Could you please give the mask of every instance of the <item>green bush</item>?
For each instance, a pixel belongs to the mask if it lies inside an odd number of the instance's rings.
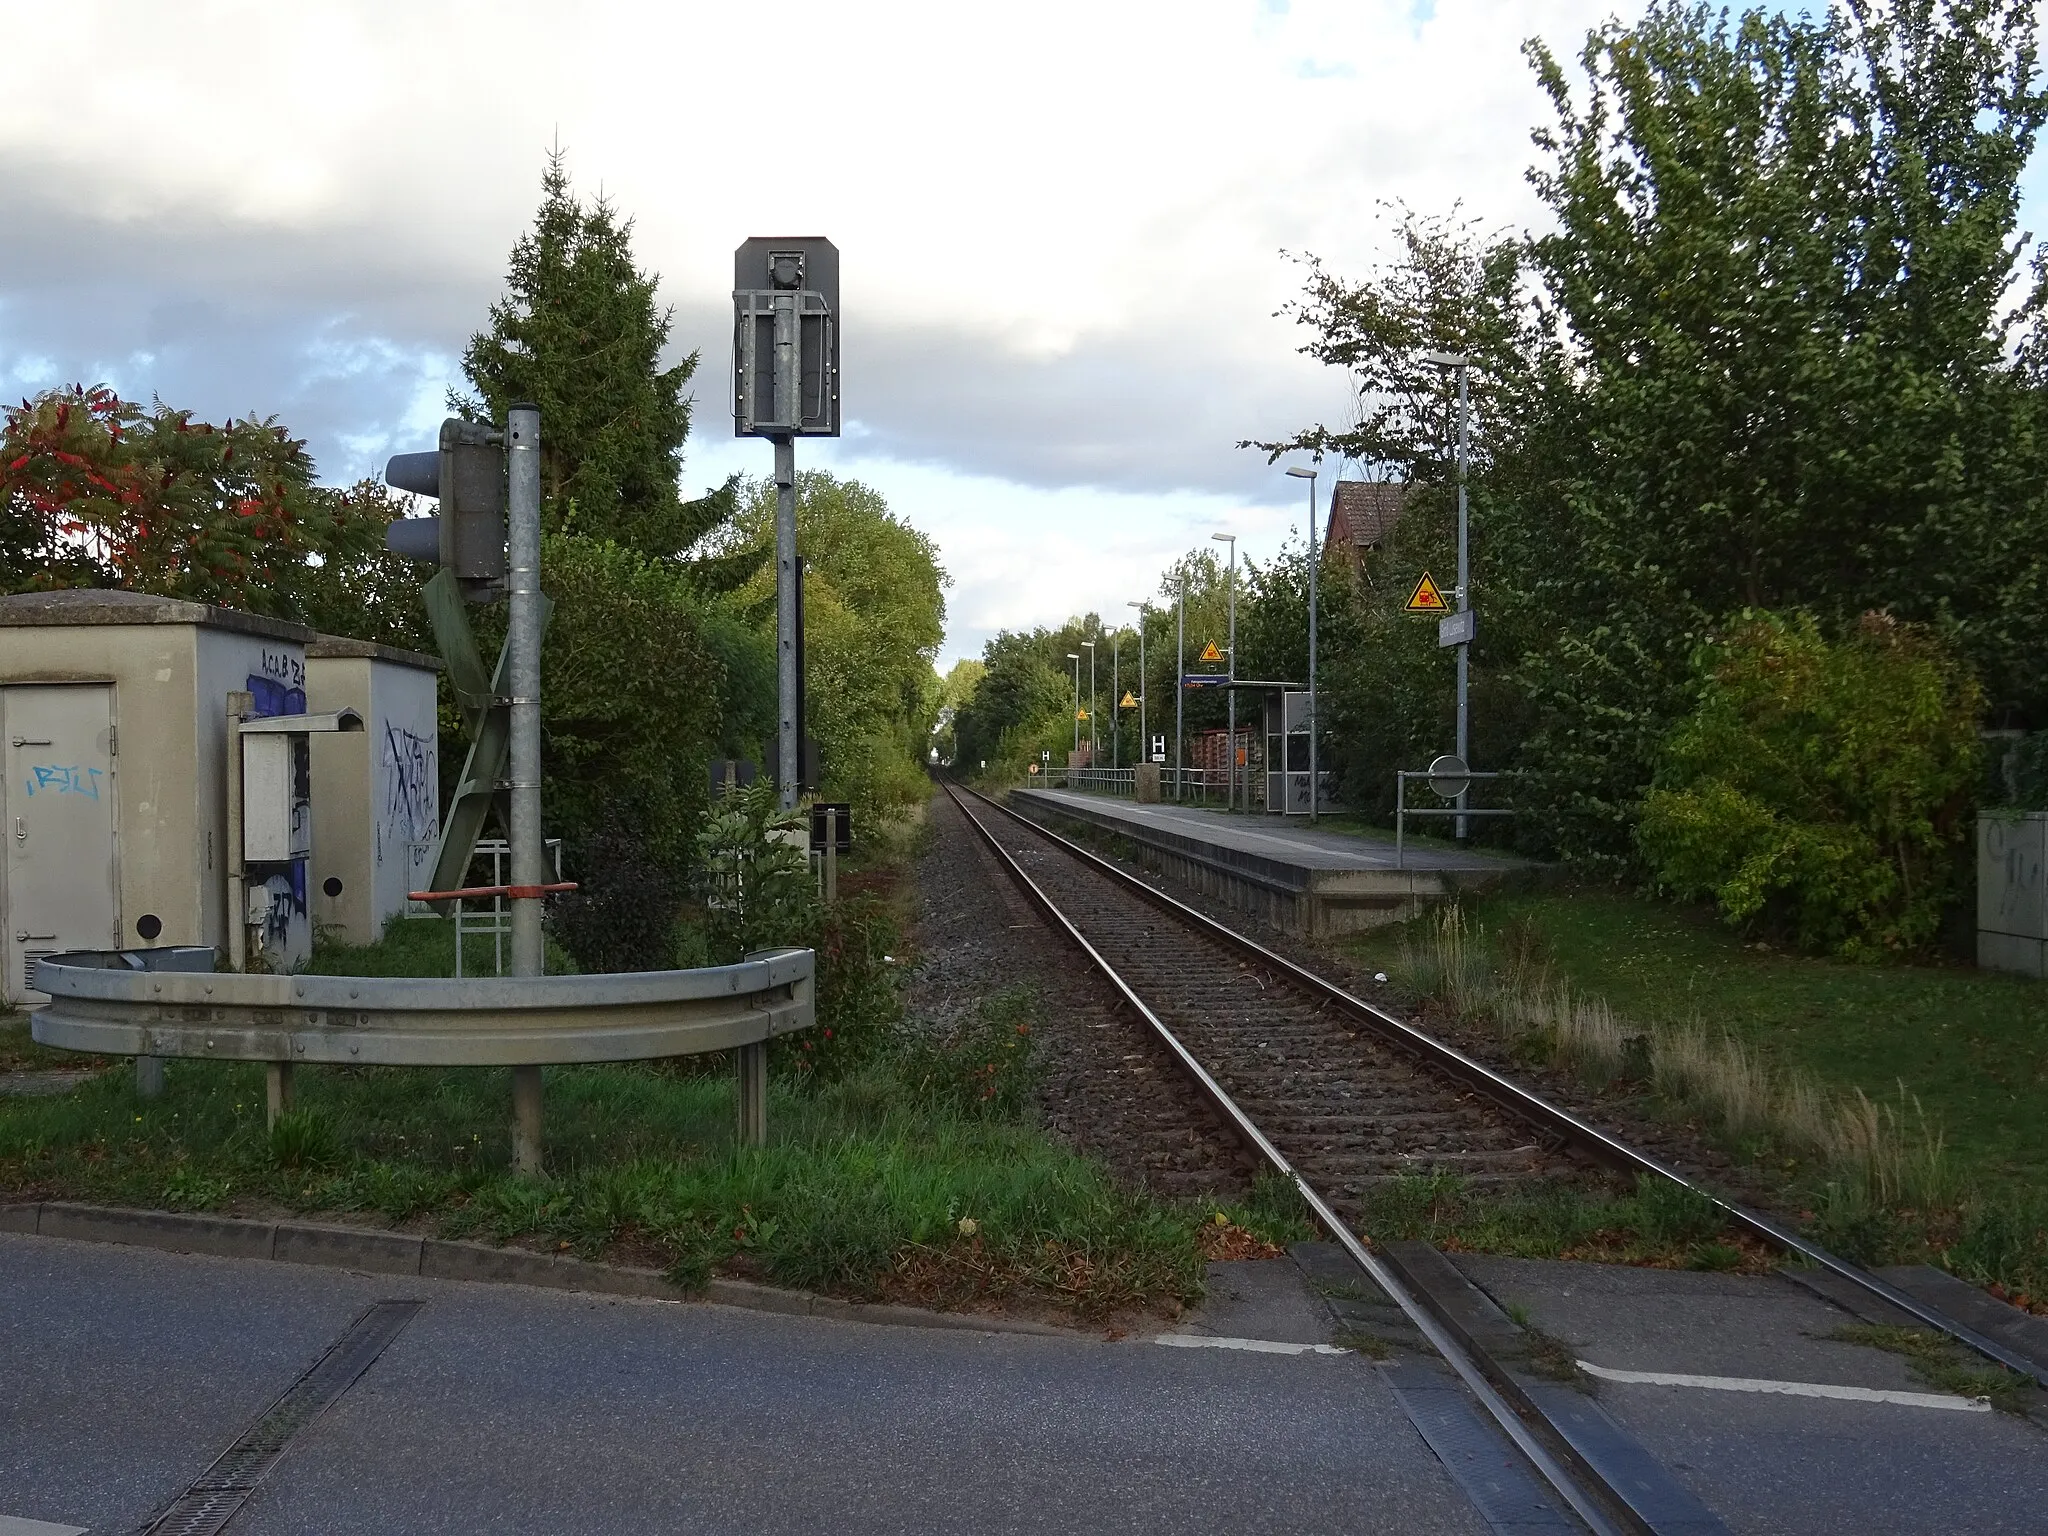
[[[734,964],[753,951],[781,945],[813,945],[817,894],[802,841],[807,823],[804,812],[779,808],[777,787],[765,778],[724,795],[700,832],[697,843],[699,885],[706,906],[706,936],[713,964]]]
[[[1967,671],[1930,632],[1872,613],[1838,643],[1824,639],[1811,615],[1745,612],[1722,640],[1701,648],[1699,705],[1667,738],[1637,833],[1641,849],[1662,884],[1682,898],[1711,898],[1731,923],[1765,925],[1810,949],[1854,956],[1921,947],[1937,934],[1951,890],[1972,787],[1978,782],[1980,690]]]

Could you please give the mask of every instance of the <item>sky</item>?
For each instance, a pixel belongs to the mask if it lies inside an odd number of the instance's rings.
[[[325,481],[351,482],[399,451],[431,447],[463,346],[501,290],[509,248],[532,218],[545,152],[558,142],[579,192],[602,192],[636,220],[636,251],[673,309],[675,353],[701,352],[685,491],[771,467],[767,443],[733,438],[729,414],[731,252],[748,235],[826,234],[842,251],[843,438],[799,442],[798,462],[865,480],[935,542],[952,580],[943,667],[995,633],[1151,597],[1174,555],[1227,531],[1256,559],[1304,527],[1303,485],[1238,443],[1350,417],[1346,379],[1298,355],[1299,329],[1274,313],[1300,289],[1299,252],[1360,276],[1387,250],[1389,200],[1518,229],[1541,221],[1524,175],[1545,109],[1520,47],[1533,34],[1568,56],[1612,0],[1042,0],[1029,6],[878,0],[541,4],[469,1],[11,5],[0,105],[0,394],[103,380],[131,399],[159,397],[207,416],[276,415],[309,441]],[[2037,157],[2029,211],[2048,189]]]

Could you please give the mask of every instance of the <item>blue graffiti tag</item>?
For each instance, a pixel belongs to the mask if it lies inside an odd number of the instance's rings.
[[[82,795],[96,801],[100,798],[99,782],[104,775],[100,769],[75,765],[29,765],[30,776],[26,781],[27,793],[32,797],[40,791]]]

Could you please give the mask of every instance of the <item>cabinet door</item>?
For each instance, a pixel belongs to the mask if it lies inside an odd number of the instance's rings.
[[[108,685],[21,685],[0,689],[0,730],[5,740],[5,995],[11,1002],[43,1002],[30,985],[36,958],[65,950],[117,948],[120,944],[116,858],[112,689]]]

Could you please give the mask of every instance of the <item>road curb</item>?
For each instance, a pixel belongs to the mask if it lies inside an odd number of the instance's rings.
[[[0,1233],[58,1238],[176,1252],[492,1284],[518,1284],[594,1294],[724,1306],[768,1313],[889,1326],[1080,1339],[1094,1335],[1024,1319],[936,1311],[902,1304],[862,1303],[748,1281],[714,1277],[696,1294],[675,1285],[659,1270],[601,1263],[507,1247],[362,1228],[87,1205],[73,1202],[0,1204]]]

